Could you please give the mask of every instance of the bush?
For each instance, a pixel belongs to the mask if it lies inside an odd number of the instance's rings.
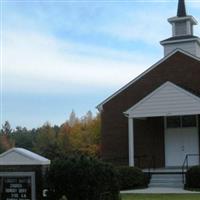
[[[148,184],[148,179],[146,175],[138,168],[134,167],[128,167],[124,166],[122,167],[118,167],[119,181],[120,186],[120,190],[134,189],[139,188],[146,188]]]
[[[63,160],[57,160],[53,161],[49,172],[47,176],[47,180],[49,184],[49,188],[48,199],[55,200],[59,200],[63,195],[67,197],[67,200],[98,200],[104,196],[109,196],[109,200],[119,200],[119,190],[116,170],[114,169],[112,165],[104,163],[96,159],[84,156],[74,155],[76,156],[71,156]]]
[[[200,189],[200,166],[196,166],[192,167],[187,171],[186,176],[186,182],[185,187],[187,188],[196,189]]]

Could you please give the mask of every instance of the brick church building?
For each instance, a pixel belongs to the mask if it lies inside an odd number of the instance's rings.
[[[117,164],[122,164],[144,168],[151,166],[156,168],[177,167],[181,167],[187,155],[194,155],[189,158],[189,165],[194,165],[199,164],[200,144],[200,38],[193,33],[193,26],[198,23],[193,16],[187,14],[184,0],[179,0],[178,7],[177,16],[167,19],[172,27],[172,36],[160,42],[164,49],[164,57],[140,75],[99,104],[97,107],[101,114],[101,118],[102,128],[101,132],[102,144],[102,150],[101,154],[103,159]]]

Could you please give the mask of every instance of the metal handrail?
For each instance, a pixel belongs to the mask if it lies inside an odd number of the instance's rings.
[[[198,156],[199,158],[199,166],[200,164],[200,154],[186,154],[182,167],[182,175],[183,185],[185,182],[185,169],[187,171],[189,169],[189,165],[188,158],[194,156]]]
[[[144,159],[149,163],[147,164],[148,166],[148,174],[150,178],[151,172],[151,168],[155,169],[155,156],[151,155],[139,155],[141,156],[136,156],[133,158],[138,160],[138,167],[141,168],[141,160]]]

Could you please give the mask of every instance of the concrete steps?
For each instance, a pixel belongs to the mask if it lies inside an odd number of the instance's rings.
[[[182,174],[152,174],[151,179],[149,185],[149,187],[168,187],[179,188],[183,188],[184,184],[183,186],[182,178]]]

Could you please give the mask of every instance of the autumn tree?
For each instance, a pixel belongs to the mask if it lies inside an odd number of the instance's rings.
[[[96,117],[93,117],[91,112],[89,110],[88,112],[85,116],[78,120],[71,126],[71,130],[69,135],[69,139],[72,146],[73,151],[77,151],[80,152],[94,156],[98,156],[99,154],[100,131],[100,118],[98,114]]]
[[[67,154],[72,151],[72,149],[70,141],[69,136],[71,129],[71,128],[67,122],[65,122],[65,123],[61,125],[60,130],[57,136],[57,143],[58,147],[59,157],[65,157],[66,155]]]
[[[80,118],[76,116],[76,112],[72,111],[67,121],[59,126],[52,126],[48,123],[46,123],[41,127],[28,130],[26,127],[22,127],[18,126],[14,129],[12,129],[10,124],[7,120],[2,127],[1,131],[0,140],[0,152],[1,152],[13,147],[13,146],[25,148],[40,154],[50,159],[53,159],[57,157],[64,157],[68,154],[74,152],[78,152],[92,156],[99,156],[100,136],[100,115],[93,116],[92,112],[88,111],[84,116]]]
[[[57,153],[58,146],[57,148],[56,134],[54,130],[51,126],[50,123],[46,122],[42,127],[38,129],[38,134],[37,132],[36,141],[35,139],[33,150],[37,152],[37,153],[42,155],[50,159],[55,159],[53,158],[57,157],[58,151]]]
[[[71,127],[78,123],[79,119],[77,118],[75,113],[73,109],[72,112],[70,114],[68,122]]]
[[[15,143],[13,139],[12,141],[11,135],[12,131],[10,123],[7,121],[5,121],[5,122],[2,126],[0,138],[0,152],[6,151],[7,150],[15,146]]]

